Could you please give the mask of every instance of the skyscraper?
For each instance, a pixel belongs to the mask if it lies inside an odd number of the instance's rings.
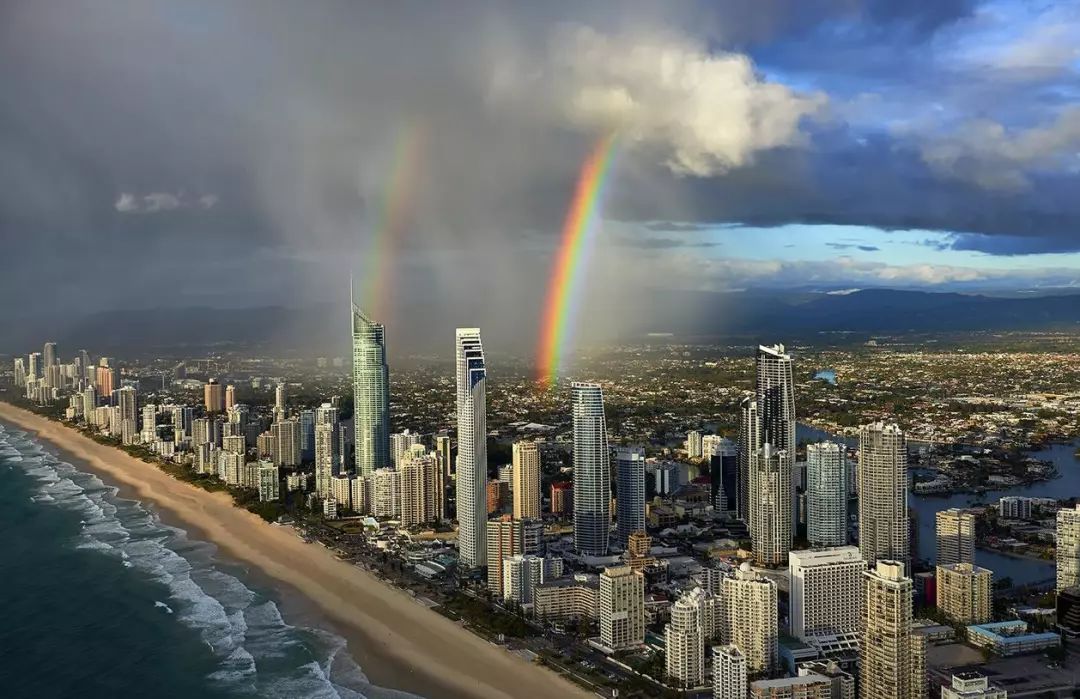
[[[841,443],[827,442],[807,445],[807,537],[811,546],[816,547],[844,546],[847,542],[847,505],[848,493],[845,448]]]
[[[42,362],[42,353],[34,352],[28,355],[28,379],[36,379],[41,378],[43,373]]]
[[[702,437],[702,433],[697,430],[691,430],[687,432],[685,446],[689,460],[697,460],[702,458],[703,454]]]
[[[43,366],[47,367],[55,365],[59,363],[57,351],[57,344],[54,342],[45,342],[43,349]]]
[[[457,432],[458,442],[456,492],[457,517],[459,522],[458,539],[460,564],[466,568],[483,566],[487,563],[486,534],[487,431],[486,426],[486,367],[479,328],[458,328],[456,332],[457,408]]]
[[[319,498],[324,499],[328,497],[331,491],[331,478],[338,473],[339,458],[338,419],[337,409],[327,402],[315,410],[314,442],[315,462],[316,492]]]
[[[352,332],[355,451],[356,472],[358,477],[367,477],[376,469],[390,466],[389,426],[389,373],[387,364],[384,327],[365,316],[354,301],[352,307]]]
[[[907,452],[905,436],[897,425],[878,422],[861,427],[859,434],[859,457],[858,480],[859,506],[859,543],[862,556],[871,567],[880,558],[909,563],[909,525],[907,501],[908,479]]]
[[[791,457],[787,451],[773,449],[771,444],[766,443],[755,452],[751,460],[751,499],[750,503],[752,548],[757,565],[771,567],[783,566],[787,563],[793,535],[792,468]]]
[[[540,456],[538,443],[531,441],[515,441],[512,446],[512,465],[513,515],[515,519],[533,518],[538,520],[541,516],[541,479]]]
[[[924,636],[912,636],[912,580],[904,576],[905,562],[879,559],[875,568],[864,573],[860,655],[860,699],[922,699],[925,695],[925,653]]]
[[[22,357],[16,357],[14,360],[14,382],[15,386],[21,388],[26,386],[27,380],[27,373],[25,361]]]
[[[604,569],[600,576],[599,610],[600,614],[600,641],[610,649],[621,650],[643,645],[645,635],[644,590],[644,577],[642,573],[625,566]]]
[[[1080,586],[1080,503],[1074,509],[1062,508],[1058,510],[1056,518],[1056,589],[1059,593],[1068,588]]]
[[[275,400],[274,413],[276,420],[284,420],[286,413],[286,385],[282,382],[276,385],[275,392]]]
[[[224,403],[226,411],[234,408],[237,403],[236,396],[236,390],[234,385],[230,384],[225,386]]]
[[[609,455],[602,388],[598,383],[573,382],[572,387],[574,512],[574,541],[576,552],[585,555],[602,556],[608,553],[611,490],[610,486]]]
[[[768,674],[778,666],[778,605],[776,583],[753,571],[748,563],[742,563],[733,577],[724,578],[721,584],[724,609],[724,638],[739,648],[745,656],[746,669],[749,674]]]
[[[945,566],[960,563],[974,563],[975,534],[975,515],[958,508],[951,508],[936,512],[936,565]]]
[[[449,435],[441,434],[434,437],[434,444],[436,457],[443,471],[444,479],[449,480],[454,472],[454,465],[451,456],[451,439]]]
[[[739,419],[738,466],[737,471],[738,479],[737,516],[751,527],[750,502],[751,459],[761,444],[761,425],[758,402],[754,399],[747,397],[740,402]]]
[[[790,625],[791,635],[802,640],[818,634],[839,635],[859,632],[861,619],[860,608],[864,572],[868,569],[857,547],[839,547],[812,551],[793,551],[789,554],[790,602]]]
[[[496,599],[502,599],[504,595],[503,583],[504,585],[503,565],[505,560],[524,553],[524,530],[522,521],[514,519],[507,514],[486,523],[486,536],[487,574],[488,588]]]
[[[705,642],[708,635],[704,618],[705,592],[700,588],[695,588],[680,597],[671,607],[670,622],[665,628],[665,675],[678,686],[687,687],[698,687],[704,684],[705,672]]]
[[[442,506],[441,477],[434,454],[428,454],[422,445],[416,444],[400,456],[397,468],[399,476],[400,517],[402,526],[416,525],[434,522],[440,519]]]
[[[737,517],[739,494],[738,447],[731,439],[717,437],[705,443],[704,454],[710,465],[710,477],[713,506],[720,513],[728,516]]]
[[[205,408],[208,413],[217,413],[224,411],[224,397],[223,388],[217,379],[211,378],[204,386],[204,400]]]
[[[398,466],[400,461],[413,445],[420,444],[421,440],[420,435],[412,432],[407,428],[403,432],[395,433],[390,436],[390,444],[391,464],[396,467]]]
[[[271,434],[273,435],[275,448],[273,455],[273,461],[277,466],[294,467],[300,465],[300,430],[299,423],[294,419],[277,421],[271,425]]]
[[[796,446],[795,433],[796,427],[794,393],[793,364],[792,357],[786,353],[783,343],[770,347],[758,346],[756,361],[756,395],[761,423],[761,443],[768,443],[777,451],[786,450],[793,454]]]
[[[133,423],[137,421],[138,416],[137,399],[137,393],[135,388],[130,386],[126,386],[116,390],[116,403],[120,410],[120,420],[131,420]]]
[[[617,539],[622,546],[626,546],[630,535],[634,532],[645,529],[645,453],[641,447],[617,447],[615,451],[615,462],[617,493]]]

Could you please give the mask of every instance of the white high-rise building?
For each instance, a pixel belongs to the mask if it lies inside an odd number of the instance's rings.
[[[486,424],[486,367],[479,328],[457,328],[456,333],[457,407],[457,429],[458,447],[456,477],[459,561],[465,569],[486,565],[486,523],[487,513],[486,490],[487,477]]]
[[[275,448],[272,456],[275,464],[279,466],[292,467],[300,465],[301,461],[300,436],[300,425],[294,418],[272,423],[270,432],[273,436]]]
[[[137,395],[136,389],[131,386],[124,386],[116,391],[116,403],[120,410],[120,419],[136,422],[138,418]]]
[[[680,597],[671,607],[671,621],[665,628],[665,673],[667,678],[678,686],[689,688],[703,686],[705,678],[705,643],[708,633],[705,628],[707,623],[703,618],[705,611],[705,592],[700,588],[695,588]]]
[[[33,352],[28,355],[28,379],[37,379],[42,378],[43,370],[41,353]]]
[[[1006,690],[990,684],[988,678],[976,672],[969,671],[957,675],[953,675],[951,679],[951,686],[942,686],[941,691],[941,699],[1008,699],[1008,694]]]
[[[428,454],[422,444],[413,444],[410,449],[399,457],[399,465],[397,469],[400,479],[399,488],[401,508],[400,517],[402,526],[416,525],[437,522],[442,516],[442,479],[434,454]]]
[[[511,475],[513,496],[513,518],[518,519],[539,519],[541,515],[541,462],[538,444],[534,441],[517,441],[512,444],[512,471]]]
[[[907,448],[904,434],[897,425],[878,422],[863,426],[859,432],[858,492],[859,496],[859,544],[862,555],[870,567],[879,559],[896,560],[909,564],[909,524],[907,500],[908,480]]]
[[[274,411],[275,419],[279,421],[284,420],[286,415],[286,385],[283,383],[278,383],[275,389],[275,404]]]
[[[273,462],[265,460],[258,461],[259,486],[260,502],[275,501],[279,499],[280,475],[279,468]]]
[[[572,387],[573,438],[574,535],[575,550],[582,555],[603,556],[608,553],[611,497],[609,454],[602,387],[595,383],[573,382]]]
[[[339,441],[338,434],[339,426],[337,409],[329,403],[324,403],[314,412],[314,456],[315,462],[316,494],[320,499],[324,499],[330,495],[330,479],[339,473]]]
[[[396,470],[388,468],[382,468],[377,470],[370,476],[372,483],[372,498],[371,509],[375,517],[396,517],[400,511],[399,477]]]
[[[969,563],[956,563],[937,566],[935,578],[937,607],[951,622],[966,625],[983,624],[992,620],[992,571]]]
[[[685,446],[688,458],[692,460],[698,460],[702,458],[703,454],[702,432],[695,430],[691,430],[687,432]]]
[[[796,426],[793,369],[793,359],[786,351],[783,343],[773,346],[758,346],[756,360],[756,397],[761,423],[760,444],[770,444],[776,451],[785,450],[793,454],[796,447]]]
[[[723,638],[739,648],[745,657],[747,672],[751,674],[768,674],[778,667],[778,613],[777,590],[775,582],[754,572],[748,563],[742,563],[732,577],[724,578],[721,584],[725,618]]]
[[[856,546],[816,550],[795,551],[789,552],[790,606],[791,635],[802,640],[815,635],[835,635],[857,633],[860,628],[863,573],[868,569]]]
[[[1080,503],[1074,509],[1064,508],[1058,510],[1056,522],[1056,589],[1059,593],[1067,588],[1080,586]]]
[[[750,501],[752,547],[755,561],[759,566],[776,567],[786,564],[793,538],[793,486],[791,481],[792,467],[790,452],[782,450],[776,451],[767,443],[752,455],[751,466]]]
[[[413,433],[407,429],[402,432],[392,434],[390,438],[391,450],[391,463],[395,468],[400,464],[401,460],[413,445],[420,444],[421,438],[419,434]]]
[[[144,444],[151,444],[157,440],[157,406],[153,404],[148,404],[143,406],[141,413],[141,439]]]
[[[27,381],[27,373],[25,361],[22,357],[16,357],[14,360],[14,385],[18,388],[25,388]]]
[[[615,452],[615,464],[617,492],[616,508],[617,540],[625,548],[630,535],[634,532],[645,529],[645,452],[641,447],[616,447]]]
[[[714,687],[713,695],[714,699],[747,699],[748,692],[746,658],[737,646],[733,645],[713,646],[713,665]]]
[[[848,480],[844,445],[828,441],[807,446],[807,480],[806,503],[807,537],[812,547],[846,546],[847,542],[847,522]]]
[[[644,592],[644,577],[642,573],[627,566],[605,568],[600,577],[599,609],[600,613],[600,633],[601,643],[614,650],[621,650],[640,646],[644,643],[645,631]]]
[[[385,330],[383,325],[368,318],[354,302],[350,288],[352,312],[352,328],[355,464],[357,477],[369,477],[375,469],[390,467],[389,424],[389,372],[387,364]]]
[[[912,580],[904,575],[905,565],[902,561],[877,560],[875,568],[864,573],[864,577],[860,651],[860,698],[865,699],[924,699],[926,695],[925,636],[912,635]]]
[[[975,514],[956,508],[950,508],[936,512],[936,562],[937,566],[950,565],[958,563],[974,564],[975,534]]]

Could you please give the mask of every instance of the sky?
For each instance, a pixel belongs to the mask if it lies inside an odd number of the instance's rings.
[[[582,289],[585,331],[612,335],[658,290],[726,292],[757,288],[831,291],[877,287],[982,293],[1051,293],[1080,287],[1080,4],[1014,0],[668,0],[554,0],[545,3],[462,0],[453,3],[253,0],[8,0],[0,5],[0,241],[0,322],[18,323],[32,316],[68,321],[103,310],[346,304],[349,274],[389,326],[440,337],[456,325],[492,327],[527,344],[536,335],[559,235],[581,164],[597,139],[616,132],[618,144]]]

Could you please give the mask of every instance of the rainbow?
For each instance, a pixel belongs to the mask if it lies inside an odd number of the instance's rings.
[[[400,130],[396,139],[388,184],[376,208],[370,243],[365,260],[360,302],[372,318],[379,318],[386,310],[386,276],[393,264],[394,243],[404,232],[408,219],[408,204],[414,192],[422,153],[427,139],[427,129],[418,122],[410,122]]]
[[[598,215],[615,150],[616,136],[613,132],[598,140],[581,167],[571,204],[566,216],[543,310],[540,343],[538,351],[539,380],[549,386],[553,383],[570,339],[578,309],[582,274],[587,265],[594,240]]]

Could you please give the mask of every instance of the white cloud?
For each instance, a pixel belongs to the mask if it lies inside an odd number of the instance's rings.
[[[142,214],[149,214],[172,211],[180,209],[198,209],[207,210],[216,205],[219,200],[218,196],[214,194],[205,194],[193,200],[183,193],[153,192],[144,195],[122,192],[113,206],[119,213]]]
[[[926,142],[922,147],[922,159],[933,169],[944,176],[969,181],[987,189],[1020,190],[1029,186],[1029,175],[1037,171],[1070,172],[1075,170],[1080,152],[1080,108],[1075,106],[1062,111],[1053,123],[1017,130],[1007,130],[1002,124],[987,120],[969,121],[949,135]]]
[[[534,114],[547,114],[573,126],[596,131],[617,130],[625,143],[658,149],[662,161],[675,173],[702,176],[716,175],[748,163],[758,151],[803,143],[800,120],[818,112],[827,101],[823,93],[801,94],[781,84],[765,81],[747,56],[735,53],[710,51],[701,40],[670,33],[640,30],[611,36],[576,23],[556,30],[539,65],[524,60],[501,65],[492,84],[492,98],[522,102]]]

